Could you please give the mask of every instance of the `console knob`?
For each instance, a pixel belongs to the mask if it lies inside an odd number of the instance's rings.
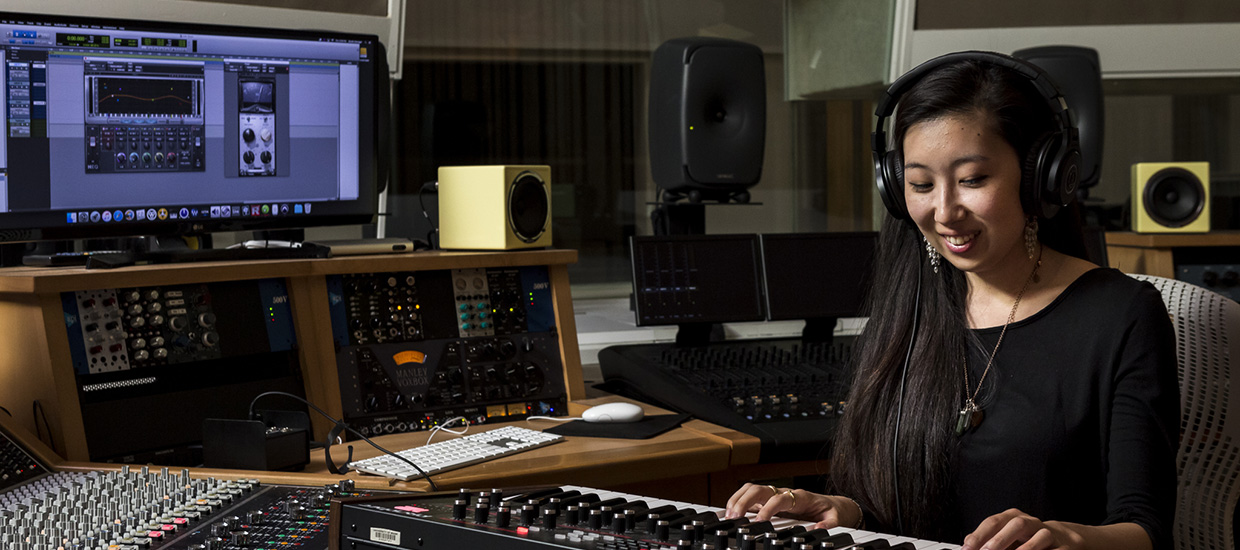
[[[553,508],[544,508],[542,512],[542,524],[545,529],[555,529],[558,515],[557,510]]]
[[[177,157],[177,153],[174,151],[169,151],[166,156],[167,162],[170,164],[175,164]]]
[[[169,321],[169,326],[172,330],[176,331],[180,331],[186,328],[187,323],[185,318],[181,316],[173,316]]]
[[[116,163],[118,166],[122,166],[126,163],[127,157],[125,153],[117,153],[115,156]]]
[[[165,343],[164,337],[160,336],[156,336],[151,339],[149,343],[151,347],[163,347]]]
[[[218,334],[214,332],[208,331],[203,334],[201,338],[201,342],[208,347],[212,347],[219,343],[219,338]]]
[[[250,128],[246,128],[243,132],[242,136],[245,142],[250,142],[254,141],[255,137],[255,132]]]
[[[134,355],[134,359],[137,361],[143,361],[149,358],[149,352],[145,350],[137,350]]]
[[[272,136],[272,132],[267,128],[263,128],[260,132],[260,138],[265,142],[271,141]]]
[[[502,528],[508,528],[511,520],[511,514],[510,510],[507,506],[501,505],[498,509],[496,517],[496,526]]]
[[[202,327],[207,328],[212,327],[215,323],[217,318],[213,313],[209,312],[205,312],[198,316],[198,322]]]
[[[168,352],[166,348],[159,348],[154,351],[154,357],[157,359],[163,359],[168,356]]]
[[[255,159],[255,154],[251,151],[247,151],[242,154],[243,161],[247,164],[252,164]]]
[[[272,160],[272,155],[270,151],[264,151],[260,154],[260,158],[263,164],[269,164]]]
[[[165,320],[162,315],[153,315],[150,319],[149,324],[152,326],[162,326]]]
[[[468,501],[459,499],[454,501],[452,512],[452,518],[456,520],[464,520],[467,504]]]

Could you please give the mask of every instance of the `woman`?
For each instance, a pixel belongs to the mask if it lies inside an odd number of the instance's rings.
[[[1061,129],[1045,95],[994,53],[941,61],[902,95],[893,125],[893,142],[904,176],[896,174],[908,220],[888,216],[883,222],[867,327],[854,349],[857,372],[835,442],[831,466],[832,496],[747,484],[728,501],[728,517],[756,511],[759,520],[778,514],[818,521],[823,528],[839,525],[942,541],[960,541],[967,550],[1078,548],[1136,549],[1169,548],[1175,496],[1175,451],[1178,437],[1179,403],[1173,330],[1158,292],[1150,285],[1086,262],[1075,208],[1063,208],[1047,219],[1032,189],[1041,184],[1031,166],[1046,137]]]

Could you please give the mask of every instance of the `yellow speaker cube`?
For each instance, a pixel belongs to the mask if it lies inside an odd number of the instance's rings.
[[[1202,233],[1210,231],[1210,183],[1208,162],[1167,162],[1163,163],[1137,163],[1132,166],[1131,222],[1133,231],[1140,233]]]
[[[438,192],[439,202],[439,239],[441,248],[467,250],[502,250],[547,247],[551,245],[551,180],[549,167],[534,165],[492,165],[488,166],[447,166],[439,168]]]

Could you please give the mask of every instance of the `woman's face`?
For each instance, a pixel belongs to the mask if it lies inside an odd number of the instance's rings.
[[[1021,162],[1016,152],[983,116],[964,114],[920,122],[909,128],[903,142],[904,164],[904,195],[910,216],[927,240],[954,266],[967,273],[984,275],[998,268],[1025,265],[1018,259],[1026,255],[1023,234],[1025,216],[1020,203]]]

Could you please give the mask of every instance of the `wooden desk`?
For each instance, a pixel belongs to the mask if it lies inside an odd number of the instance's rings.
[[[1173,250],[1177,248],[1202,247],[1240,246],[1240,231],[1216,231],[1203,234],[1140,234],[1132,232],[1107,232],[1106,238],[1108,262],[1112,267],[1129,274],[1145,274],[1169,278],[1176,278]]]
[[[624,439],[566,436],[564,441],[513,455],[434,475],[433,479],[441,490],[466,487],[475,489],[536,484],[576,484],[684,501],[713,502],[719,497],[712,490],[714,476],[730,480],[735,478],[728,469],[757,461],[758,439],[697,420],[690,420],[681,426],[649,439]],[[359,487],[429,491],[429,484],[421,479],[403,482],[351,471],[346,477],[354,479]],[[428,432],[382,435],[373,439],[376,443],[393,452],[426,444]],[[577,416],[588,407],[606,402],[633,401],[613,396],[570,402],[570,415]],[[508,425],[539,429],[552,427],[552,421],[520,422],[470,427],[471,432]],[[321,451],[316,451],[304,473],[318,475],[329,472]],[[361,441],[352,441],[355,461],[382,454]],[[347,461],[346,445],[336,445],[331,448],[333,462],[339,465]],[[642,404],[648,415],[671,414],[666,410]],[[433,441],[445,441],[459,436],[440,431]],[[735,487],[727,487],[724,502]]]

